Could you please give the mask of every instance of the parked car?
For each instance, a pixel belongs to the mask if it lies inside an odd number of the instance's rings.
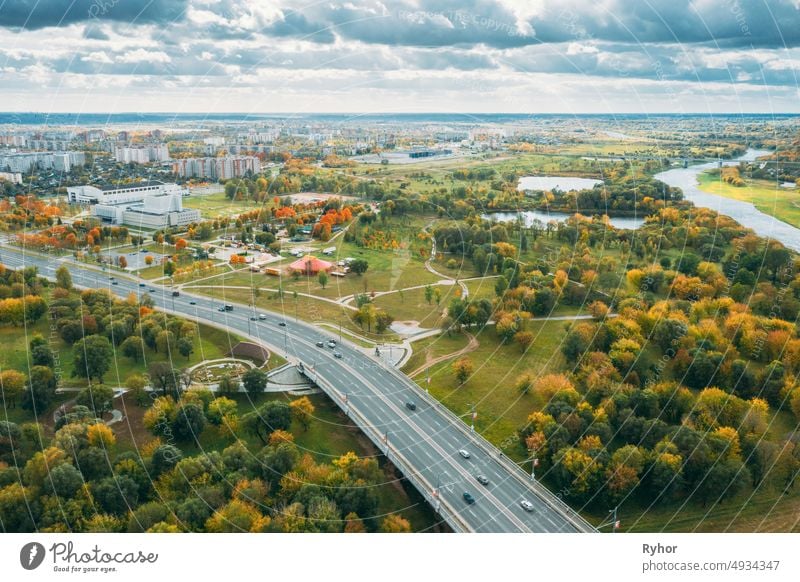
[[[472,455],[468,451],[464,449],[460,449],[458,452],[459,455],[465,459],[469,459],[471,456]]]
[[[467,504],[474,504],[475,502],[475,498],[468,492],[463,492],[463,497]]]
[[[524,499],[520,501],[520,504],[523,509],[528,512],[533,512],[534,508],[533,504],[529,501],[525,499]]]
[[[411,401],[407,401],[405,404],[406,408],[412,411],[416,410],[417,406],[416,406],[415,402]]]

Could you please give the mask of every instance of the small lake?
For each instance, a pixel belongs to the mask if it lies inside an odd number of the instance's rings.
[[[550,191],[557,188],[559,190],[565,192],[591,189],[596,185],[604,183],[602,180],[574,177],[544,176],[527,176],[520,178],[517,188],[518,191]]]
[[[517,212],[496,212],[482,215],[483,219],[499,222],[512,222],[521,217],[525,225],[530,228],[536,220],[546,225],[550,221],[564,222],[571,214],[533,210]],[[609,217],[610,224],[616,228],[634,230],[638,228],[644,222],[644,218],[628,217]]]

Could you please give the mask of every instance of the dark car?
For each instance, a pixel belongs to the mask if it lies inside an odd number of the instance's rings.
[[[196,305],[196,301],[192,300],[188,303],[191,305]]]
[[[286,327],[286,322],[282,321],[277,324],[281,327]]]
[[[118,281],[112,281],[111,284],[114,285],[118,285]]]
[[[317,341],[316,344],[317,347],[324,347],[324,343],[321,341]]]
[[[406,408],[412,411],[416,410],[417,406],[416,405],[413,401],[407,401],[405,404]]]
[[[476,476],[476,480],[481,484],[485,486],[489,484],[489,478],[482,474]]]
[[[339,352],[334,352],[334,357],[338,359],[342,359],[343,355]]]
[[[249,319],[252,321],[256,321],[259,319],[255,316],[251,316]]]
[[[139,283],[139,287],[143,288],[147,286],[146,285],[145,283]]]
[[[154,293],[155,291],[155,289],[154,288],[150,288],[148,291],[151,293]]]
[[[468,492],[463,492],[463,497],[467,504],[474,504],[475,502],[475,498]]]
[[[180,292],[177,290],[172,291],[172,297],[176,297],[180,296]]]

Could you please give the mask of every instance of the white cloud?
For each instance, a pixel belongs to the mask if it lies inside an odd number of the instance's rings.
[[[130,51],[116,58],[116,61],[124,63],[140,63],[144,62],[157,63],[169,63],[171,60],[169,56],[163,51],[151,51],[143,49],[138,49]]]
[[[88,62],[103,64],[110,64],[114,61],[109,57],[105,51],[95,51],[81,57],[81,61]]]

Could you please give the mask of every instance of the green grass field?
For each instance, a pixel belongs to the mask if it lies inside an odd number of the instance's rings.
[[[444,361],[432,367],[430,371],[431,380],[430,393],[458,415],[467,415],[474,404],[478,415],[475,426],[480,433],[494,444],[503,447],[510,456],[518,453],[515,434],[531,412],[544,406],[533,394],[521,394],[512,388],[516,378],[523,373],[539,375],[558,370],[563,366],[563,357],[558,346],[566,332],[564,322],[560,321],[551,322],[533,320],[526,328],[535,335],[535,342],[524,355],[516,344],[501,345],[493,327],[489,327],[476,336],[480,346],[466,356],[472,361],[475,367],[475,373],[463,386],[459,386],[452,370],[452,360]],[[426,374],[421,374],[413,379],[424,388],[426,384]],[[513,446],[503,446],[509,439],[513,439]],[[404,368],[410,371],[411,364]]]
[[[800,194],[797,189],[781,188],[772,182],[764,180],[748,180],[745,186],[737,187],[720,180],[717,175],[706,172],[698,176],[700,189],[706,192],[741,201],[752,203],[758,210],[794,226],[800,227]]]

